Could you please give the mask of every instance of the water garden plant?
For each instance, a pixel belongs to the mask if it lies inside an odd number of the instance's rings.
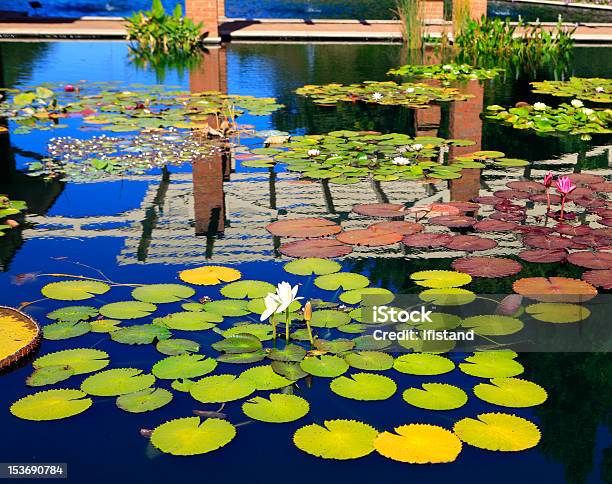
[[[23,201],[10,200],[6,195],[0,195],[0,237],[4,236],[6,231],[18,227],[19,223],[12,218],[13,217],[23,212],[27,209],[27,204]]]
[[[410,78],[415,78],[434,79],[449,82],[454,81],[477,80],[494,79],[500,74],[502,70],[497,68],[484,68],[474,67],[467,64],[446,63],[444,64],[420,65],[409,64],[388,70],[388,75]]]
[[[518,103],[516,107],[507,108],[497,105],[488,105],[482,116],[486,120],[499,123],[521,130],[533,130],[539,134],[554,135],[581,135],[582,139],[589,139],[594,134],[608,134],[612,132],[612,109],[592,109],[584,106],[583,102],[578,99],[574,99],[569,103],[563,103],[556,107],[552,107],[542,102],[536,102],[532,105],[525,103]]]
[[[424,4],[422,0],[395,0],[396,7],[394,13],[399,19],[401,24],[403,41],[411,51],[421,51],[424,44]]]
[[[537,82],[530,82],[534,93],[547,94],[554,96],[563,97],[574,98],[595,103],[612,103],[612,79],[594,78],[584,78],[572,77],[568,80],[563,81],[559,80],[548,80]]]

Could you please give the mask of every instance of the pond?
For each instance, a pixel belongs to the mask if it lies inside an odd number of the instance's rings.
[[[65,42],[0,42],[1,87],[22,89],[47,83],[83,86],[114,81],[125,90],[160,84],[172,92],[218,90],[238,95],[275,99],[285,107],[260,116],[249,113],[237,118],[246,131],[228,152],[194,162],[91,179],[74,172],[65,179],[30,176],[28,167],[49,156],[49,143],[58,136],[86,140],[101,134],[94,124],[84,125],[77,117],[63,120],[64,129],[40,130],[8,121],[8,133],[0,134],[0,193],[27,203],[27,220],[0,239],[0,304],[16,307],[26,302],[25,311],[46,326],[50,311],[72,305],[100,306],[131,299],[132,287],[118,286],[83,303],[41,299],[41,287],[61,279],[41,274],[72,274],[130,284],[180,283],[179,271],[210,264],[237,268],[243,279],[300,284],[300,295],[327,300],[338,297],[313,283],[313,278],[288,273],[283,266],[292,259],[281,254],[288,239],[271,235],[264,227],[279,218],[322,217],[341,224],[344,230],[362,229],[372,222],[351,212],[355,204],[400,203],[408,207],[491,196],[513,181],[541,180],[549,169],[557,173],[587,172],[609,178],[612,149],[609,135],[583,140],[576,136],[546,137],[481,120],[483,107],[543,100],[552,107],[562,100],[533,93],[526,78],[507,76],[461,84],[459,90],[474,96],[465,101],[437,104],[422,110],[357,103],[322,106],[294,92],[303,85],[388,80],[387,70],[406,63],[406,53],[400,45],[326,44],[232,44],[208,51],[194,69],[155,71],[131,64],[125,42]],[[193,410],[218,411],[220,405],[200,403],[178,390],[169,406],[137,415],[117,409],[114,397],[97,396],[87,412],[64,420],[39,422],[17,419],[7,411],[12,403],[34,391],[23,383],[32,372],[31,361],[0,376],[0,423],[6,437],[0,447],[3,462],[66,462],[73,482],[161,482],[211,480],[263,482],[281,474],[297,484],[315,479],[367,482],[380,479],[440,482],[454,480],[469,482],[550,482],[597,483],[609,478],[611,443],[609,409],[611,360],[608,353],[522,353],[523,377],[547,389],[549,399],[540,406],[508,409],[471,396],[465,406],[447,411],[427,410],[406,404],[400,391],[427,382],[445,383],[469,390],[482,380],[458,370],[425,377],[389,369],[380,373],[393,379],[399,390],[392,398],[377,402],[349,400],[331,392],[328,378],[313,377],[299,382],[294,392],[310,402],[310,414],[283,426],[251,420],[242,413],[240,400],[228,402],[221,410],[237,428],[237,436],[227,447],[201,456],[175,457],[158,452],[139,432],[175,418],[193,416]],[[456,156],[480,150],[500,150],[507,158],[528,160],[527,166],[504,169],[466,169],[461,179],[442,180],[432,185],[402,181],[373,182],[366,180],[346,185],[304,179],[281,163],[263,167],[251,166],[265,137],[286,132],[296,136],[327,133],[338,129],[472,140],[476,145],[450,148]],[[407,423],[426,423],[449,428],[458,420],[486,412],[508,412],[536,423],[543,434],[539,446],[520,452],[492,452],[464,444],[459,459],[450,464],[418,466],[395,462],[376,453],[347,462],[319,459],[294,447],[292,437],[299,427],[332,419],[357,420],[386,431]],[[454,259],[467,255],[464,250],[407,251],[397,243],[379,247],[355,246],[351,254],[337,259],[344,271],[364,274],[374,286],[405,293],[419,292],[407,275],[421,270],[449,270]],[[44,340],[37,357],[69,348],[95,348],[109,353],[112,368],[131,367],[148,371],[164,356],[151,344],[134,346],[117,343],[101,332],[63,340]],[[502,279],[475,278],[471,289],[480,294],[509,294],[516,279],[539,276],[580,277],[583,269],[568,263],[560,265],[522,262],[523,271]],[[577,77],[612,77],[611,49],[577,46],[568,72]],[[522,248],[516,233],[488,234],[498,245],[481,254],[513,258]],[[219,354],[209,346],[221,337],[214,331],[178,331],[176,336],[197,342],[208,357]],[[192,302],[204,297],[220,300],[219,285],[197,286]],[[260,322],[258,313],[228,318],[218,326],[226,329],[238,321]],[[181,301],[159,305],[156,317],[181,311]],[[244,366],[221,363],[216,373],[239,374]],[[321,338],[348,337],[334,328],[318,328]],[[52,388],[78,388],[83,377],[74,376]],[[543,68],[535,73],[538,80],[554,79],[555,73]],[[447,355],[457,365],[465,359],[465,353],[453,352]],[[157,386],[170,389],[170,380],[160,380]],[[120,130],[107,136],[124,136]]]

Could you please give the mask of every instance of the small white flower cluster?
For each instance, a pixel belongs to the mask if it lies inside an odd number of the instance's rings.
[[[533,109],[537,111],[544,111],[549,107],[544,103],[540,102],[536,102],[533,106]]]
[[[308,156],[311,157],[315,157],[320,155],[320,150],[316,149],[309,149],[307,152]]]

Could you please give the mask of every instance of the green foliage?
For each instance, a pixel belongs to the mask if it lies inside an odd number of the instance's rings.
[[[58,389],[39,392],[25,397],[14,403],[10,409],[11,413],[17,417],[25,420],[42,421],[55,420],[70,417],[78,414],[88,409],[93,403],[90,398],[83,398],[87,395],[81,391],[72,389]]]
[[[4,236],[6,230],[13,228],[12,226],[4,223],[5,219],[10,216],[19,214],[21,212],[26,210],[28,205],[23,201],[11,201],[8,197],[4,195],[0,195],[0,237]]]
[[[271,423],[282,423],[291,422],[300,419],[308,413],[310,408],[309,403],[304,399],[298,396],[278,393],[273,393],[268,396],[268,399],[258,396],[246,401],[242,406],[243,413],[253,419]]]
[[[52,299],[68,301],[78,301],[93,298],[98,295],[104,294],[110,290],[110,286],[101,282],[82,280],[69,280],[48,284],[42,288],[41,293],[46,297]]]
[[[568,81],[550,80],[546,80],[539,82],[530,82],[533,88],[533,92],[547,94],[559,97],[568,97],[586,100],[591,102],[604,103],[612,103],[612,79],[598,78],[585,78],[571,77]]]
[[[106,367],[110,362],[108,353],[100,350],[89,348],[79,348],[77,349],[71,349],[47,354],[35,359],[32,366],[36,369],[40,369],[52,366],[68,366],[74,370],[74,374],[78,375],[92,372],[100,370]]]
[[[154,384],[155,380],[154,376],[150,374],[143,374],[142,370],[134,368],[118,368],[100,372],[93,375],[84,380],[81,386],[81,390],[90,395],[101,396],[117,396],[140,391],[150,387]]]
[[[158,409],[166,405],[172,401],[173,397],[172,393],[165,389],[159,388],[148,388],[143,390],[119,396],[116,401],[117,407],[131,413],[141,413]]]
[[[406,77],[411,78],[417,78],[436,79],[448,82],[449,81],[477,80],[492,79],[498,76],[501,70],[499,69],[491,69],[475,67],[465,64],[446,63],[448,64],[418,65],[408,64],[388,71],[389,75]]]
[[[330,384],[330,389],[335,393],[343,397],[358,400],[370,401],[379,400],[385,400],[391,397],[397,391],[397,386],[391,378],[382,375],[378,375],[370,373],[355,373],[348,377],[342,376],[334,379]]]
[[[203,355],[191,354],[182,354],[168,357],[156,363],[152,368],[152,372],[157,378],[164,379],[188,379],[202,376],[212,372],[217,366],[217,361],[211,358],[207,358]]]
[[[171,16],[167,14],[160,0],[153,0],[151,10],[134,13],[132,17],[127,19],[128,40],[131,41],[131,51],[141,57],[149,58],[152,56],[161,54],[176,58],[187,57],[201,48],[202,36],[202,23],[196,24],[190,19],[182,16],[182,7],[178,4]]]
[[[326,420],[324,426],[312,424],[302,427],[295,432],[293,439],[295,445],[301,450],[315,456],[327,459],[347,460],[363,457],[374,451],[373,443],[378,434],[377,430],[367,424],[352,420]]]
[[[182,456],[204,454],[215,450],[228,444],[236,436],[236,430],[234,426],[225,420],[212,418],[201,421],[199,417],[189,417],[168,421],[156,428],[151,435],[151,444],[158,449],[165,453]]]

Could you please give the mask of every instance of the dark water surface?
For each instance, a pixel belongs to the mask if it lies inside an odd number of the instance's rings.
[[[337,418],[361,420],[383,430],[411,422],[425,422],[450,427],[456,420],[479,413],[505,410],[472,397],[466,406],[450,412],[425,411],[408,406],[401,398],[402,389],[428,381],[441,381],[470,389],[478,380],[457,370],[445,375],[425,378],[390,372],[401,391],[385,402],[357,402],[332,395],[327,380],[316,379],[296,390],[311,402],[311,414],[300,421],[281,425],[254,422],[238,427],[238,436],[228,447],[201,457],[178,458],[155,453],[137,431],[152,428],[169,419],[191,415],[194,409],[216,410],[175,391],[175,401],[160,410],[138,415],[116,409],[114,398],[96,398],[91,410],[64,421],[41,423],[18,420],[8,413],[9,404],[31,392],[23,383],[32,370],[30,364],[0,377],[0,462],[67,462],[72,483],[268,482],[279,479],[295,482],[401,482],[598,483],[610,478],[610,357],[597,355],[530,354],[519,358],[526,368],[525,377],[547,388],[550,400],[538,408],[510,411],[538,423],[544,436],[540,445],[525,452],[490,453],[466,445],[456,463],[436,466],[412,466],[395,463],[376,454],[346,463],[316,459],[294,448],[290,438],[301,425]],[[0,147],[0,192],[28,202],[35,225],[12,231],[0,241],[0,306],[38,300],[46,277],[18,286],[13,278],[21,273],[97,274],[80,263],[100,269],[113,281],[132,283],[176,282],[178,270],[207,263],[236,265],[246,278],[303,283],[302,293],[309,297],[330,297],[305,279],[285,273],[273,239],[261,228],[281,214],[321,214],[346,221],[354,197],[376,202],[376,193],[362,186],[323,194],[317,184],[301,185],[281,169],[275,186],[268,170],[244,168],[237,159],[229,179],[224,183],[227,227],[224,236],[196,236],[197,217],[191,210],[195,182],[190,165],[171,169],[170,182],[164,185],[157,171],[144,177],[87,184],[42,181],[25,175],[25,165],[45,154],[47,141],[58,133],[39,131],[26,135],[10,134]],[[277,130],[295,133],[321,133],[337,129],[363,129],[454,136],[474,120],[446,105],[427,123],[407,109],[342,106],[322,109],[292,92],[303,84],[386,79],[385,71],[406,59],[401,47],[393,45],[232,44],[208,54],[199,69],[206,73],[227,66],[220,80],[229,93],[276,97],[287,108],[265,117],[245,116],[242,121],[260,130]],[[61,42],[53,43],[0,43],[2,87],[32,86],[44,82],[109,81],[150,84],[161,82],[160,74],[138,69],[128,62],[125,43]],[[583,142],[573,139],[544,138],[477,123],[468,134],[481,138],[481,147],[534,161],[534,170],[583,168],[608,174],[609,138]],[[407,290],[406,274],[422,268],[449,268],[450,259],[407,259],[392,251],[382,251],[375,256],[365,251],[342,261],[344,269],[367,274],[375,284],[397,291]],[[135,347],[116,344],[103,335],[91,334],[72,340],[43,342],[41,354],[67,348],[94,347],[110,352],[112,367],[136,367],[148,370],[161,356],[151,345]],[[471,103],[508,105],[520,100],[534,101],[526,80],[504,78],[484,83]],[[612,77],[611,49],[579,48],[571,69],[573,75]],[[208,344],[219,337],[211,332],[176,332],[178,336],[201,341],[203,353],[213,356]],[[195,77],[187,72],[167,71],[162,82],[187,88]],[[47,301],[28,306],[28,312],[45,323],[45,314],[65,304]],[[91,303],[97,305],[130,298],[128,289],[118,288]],[[238,402],[229,403],[224,410],[234,425],[245,421]],[[385,186],[392,201],[416,198],[414,194]],[[510,280],[480,288],[483,292],[509,291]],[[483,178],[483,184],[505,183],[504,173]],[[215,287],[198,289],[197,296],[219,297]],[[58,134],[82,137],[89,135],[71,127]],[[571,269],[552,267],[547,275],[571,274]],[[177,311],[179,304],[161,305],[162,314]],[[65,386],[78,387],[81,377],[72,377]],[[223,373],[243,370],[226,364]],[[162,202],[153,200],[164,186]],[[229,318],[221,325],[226,328],[237,319]],[[539,72],[538,76],[550,78],[551,72]]]

